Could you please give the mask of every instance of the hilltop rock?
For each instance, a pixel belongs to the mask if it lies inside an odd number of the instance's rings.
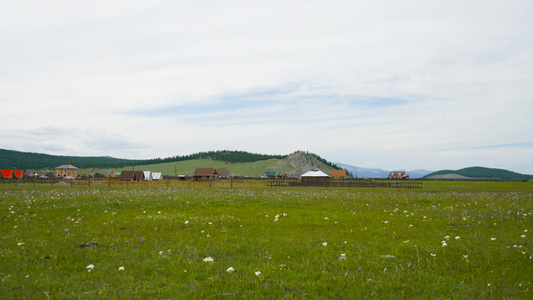
[[[317,168],[327,174],[331,174],[331,167],[319,161],[315,158],[303,152],[298,151],[291,154],[277,163],[281,168],[289,164],[294,170],[286,174],[290,178],[296,178],[305,173],[315,168]]]

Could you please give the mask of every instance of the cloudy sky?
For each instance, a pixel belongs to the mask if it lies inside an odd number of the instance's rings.
[[[61,155],[100,156],[107,155],[123,158],[154,158],[225,149],[267,154],[288,154],[298,150],[313,152],[331,161],[366,167],[388,169],[456,169],[472,166],[497,167],[533,175],[533,1],[470,0],[282,1],[135,1],[24,1],[0,0],[0,148]]]

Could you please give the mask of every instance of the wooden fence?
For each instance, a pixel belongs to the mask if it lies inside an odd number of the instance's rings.
[[[373,180],[345,181],[329,181],[319,185],[306,184],[300,181],[282,181],[274,180],[267,183],[268,187],[314,187],[318,186],[323,187],[356,187],[363,188],[363,187],[372,188],[422,188],[422,181],[410,180],[402,180],[398,181],[388,180],[383,180],[379,181]]]
[[[164,181],[122,181],[110,178],[106,178],[63,180],[60,178],[51,178],[47,179],[18,179],[0,180],[3,184],[24,185],[46,184],[53,185],[59,184],[64,185],[105,186],[150,186],[183,187],[314,187],[318,186],[323,187],[348,187],[391,188],[422,188],[422,181],[410,180],[392,181],[394,180],[360,180],[330,181],[321,185],[317,185],[305,184],[298,180],[263,180],[259,179],[241,180],[224,180],[202,181],[162,180]]]

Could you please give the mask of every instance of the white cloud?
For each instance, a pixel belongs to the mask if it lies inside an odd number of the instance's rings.
[[[297,149],[312,151],[330,160],[362,166],[390,169],[426,169],[457,168],[473,165],[496,166],[533,174],[533,162],[525,152],[531,151],[530,116],[533,111],[529,86],[533,79],[532,4],[528,1],[414,1],[349,1],[262,1],[178,1],[95,1],[84,3],[57,1],[20,1],[0,4],[0,42],[7,47],[0,47],[0,114],[3,124],[0,140],[2,147],[18,150],[73,155],[110,155],[128,158],[149,158],[228,148],[262,153],[287,154]]]

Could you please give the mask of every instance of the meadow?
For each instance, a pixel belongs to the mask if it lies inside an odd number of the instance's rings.
[[[137,186],[133,187],[0,185],[0,299],[110,299],[117,298],[196,299],[271,298],[275,299],[426,298],[533,298],[533,183],[424,182],[424,189],[318,188],[269,188],[171,187]]]

